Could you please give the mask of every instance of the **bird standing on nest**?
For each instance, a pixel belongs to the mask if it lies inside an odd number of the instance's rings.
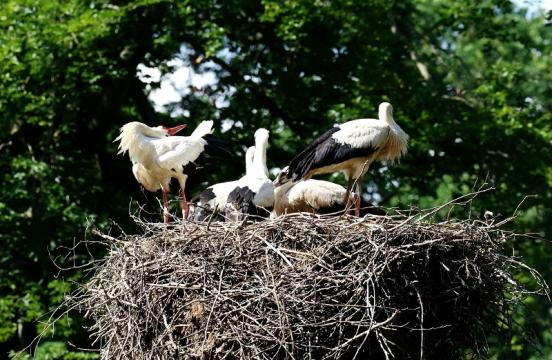
[[[169,128],[161,126],[151,127],[139,122],[131,122],[124,125],[115,141],[120,141],[118,154],[123,154],[128,151],[131,160],[133,164],[133,173],[138,182],[148,190],[154,192],[161,188],[163,199],[163,216],[165,224],[169,222],[168,199],[167,195],[171,178],[176,178],[179,182],[182,199],[182,209],[183,219],[187,218],[189,210],[185,194],[185,186],[189,173],[197,169],[206,153],[217,153],[226,150],[222,141],[212,136],[213,121],[202,121],[190,136],[171,136],[183,129],[186,125]]]
[[[379,119],[357,119],[336,126],[315,139],[309,146],[291,160],[288,174],[279,180],[282,184],[288,181],[298,181],[302,179],[309,179],[314,175],[340,171],[344,174],[348,182],[344,200],[345,204],[348,204],[353,183],[356,179],[355,208],[355,215],[360,217],[360,205],[361,185],[363,181],[363,177],[371,163],[377,160],[395,161],[407,152],[408,135],[397,125],[393,118],[393,109],[390,103],[384,102],[379,105]]]

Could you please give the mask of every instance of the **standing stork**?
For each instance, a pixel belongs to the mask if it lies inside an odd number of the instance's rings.
[[[251,172],[239,179],[236,188],[229,194],[225,210],[227,218],[237,220],[241,214],[251,214],[255,215],[264,214],[269,215],[267,210],[272,209],[274,202],[274,187],[273,183],[268,176],[268,171],[266,163],[266,153],[269,136],[269,131],[263,128],[259,128],[255,133],[255,148]]]
[[[285,167],[274,181],[274,207],[271,216],[280,216],[286,214],[300,212],[308,212],[318,214],[330,214],[342,212],[347,209],[347,204],[344,199],[347,190],[343,186],[327,181],[311,179],[302,180],[295,182],[293,181],[281,182],[281,179],[286,176],[288,169]],[[386,214],[383,210],[370,203],[361,200],[361,205],[362,215],[368,214],[381,215]]]
[[[185,127],[185,125],[169,128],[160,126],[156,127],[151,127],[139,122],[130,122],[121,127],[120,134],[114,141],[120,141],[118,154],[123,154],[128,151],[131,160],[133,164],[133,173],[136,179],[148,190],[154,192],[161,188],[163,199],[163,214],[165,223],[169,222],[168,199],[167,195],[171,178],[176,178],[179,182],[182,199],[182,209],[183,219],[187,218],[189,210],[185,195],[185,186],[189,172],[198,166],[206,152],[215,152],[226,151],[220,139],[211,136],[213,121],[202,121],[190,136],[172,136]]]
[[[289,165],[289,173],[280,180],[281,182],[296,181],[303,179],[309,179],[316,174],[330,173],[338,171],[343,172],[348,182],[344,203],[348,203],[353,183],[356,179],[355,208],[355,215],[360,217],[360,205],[361,185],[363,181],[363,177],[371,163],[377,160],[395,161],[407,152],[408,136],[393,119],[393,109],[390,103],[384,102],[379,105],[379,119],[357,119],[336,126],[320,136],[304,150],[292,159]]]
[[[203,221],[212,213],[216,213],[224,209],[226,203],[229,195],[239,184],[239,180],[234,180],[215,184],[210,186],[197,195],[191,200],[194,202],[193,219],[197,221]],[[245,176],[251,175],[253,170],[253,162],[255,146],[252,146],[247,149],[245,156]]]

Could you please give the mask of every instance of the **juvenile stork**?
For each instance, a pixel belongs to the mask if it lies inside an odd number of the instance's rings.
[[[240,218],[242,214],[259,215],[268,215],[273,206],[274,200],[274,187],[273,183],[268,176],[268,171],[266,163],[266,153],[269,136],[269,131],[263,128],[259,128],[255,133],[255,148],[251,172],[239,179],[236,188],[229,194],[225,210],[227,218],[232,220],[236,220]]]
[[[165,223],[169,222],[168,199],[167,195],[171,178],[176,178],[179,182],[182,199],[182,210],[183,218],[187,218],[189,210],[185,195],[185,187],[189,172],[195,169],[201,161],[206,152],[216,153],[222,151],[226,151],[220,140],[211,136],[213,121],[202,121],[190,136],[172,136],[185,127],[185,125],[169,128],[160,126],[156,127],[151,127],[139,122],[130,122],[121,127],[120,134],[114,141],[120,141],[118,154],[123,154],[128,151],[133,167],[133,173],[138,182],[148,190],[154,192],[161,188],[163,199],[163,214]]]
[[[271,216],[278,216],[291,213],[302,212],[307,212],[319,214],[329,214],[343,212],[347,207],[344,198],[347,191],[345,187],[331,182],[313,179],[301,180],[297,182],[290,181],[282,183],[281,181],[282,177],[286,176],[288,169],[284,168],[280,174],[274,181],[274,207]],[[384,211],[370,203],[361,200],[361,215],[367,214],[384,215]]]
[[[348,182],[344,200],[347,205],[353,183],[356,179],[355,208],[356,217],[360,215],[360,199],[363,177],[371,163],[377,160],[395,161],[407,152],[408,135],[396,124],[393,118],[393,109],[390,103],[384,102],[379,105],[379,119],[357,119],[336,126],[320,136],[304,150],[291,160],[289,167],[289,173],[282,178],[279,182],[296,181],[303,179],[309,179],[316,174],[330,173],[338,171],[343,172]]]
[[[224,210],[229,194],[238,186],[239,180],[230,181],[216,184],[210,186],[191,200],[194,202],[193,219],[197,221],[203,221],[211,214]],[[245,156],[245,176],[251,175],[253,170],[253,162],[255,146],[252,146],[247,149]]]

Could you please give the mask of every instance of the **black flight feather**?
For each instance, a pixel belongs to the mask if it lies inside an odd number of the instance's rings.
[[[210,188],[208,188],[193,197],[191,201],[195,204],[191,218],[195,221],[203,221],[210,220],[213,216],[212,221],[224,221],[224,219],[219,213],[215,214],[213,208],[207,203],[216,197],[215,192]],[[222,209],[218,209],[219,212]]]
[[[341,129],[338,125],[320,136],[316,139],[304,150],[293,159],[289,165],[289,172],[292,176],[292,181],[297,181],[303,178],[311,170],[321,168],[329,165],[341,163],[350,159],[367,156],[376,151],[376,147],[370,146],[355,148],[350,145],[336,142],[332,135]]]
[[[236,210],[243,213],[248,213],[250,207],[253,207],[253,200],[255,196],[255,193],[247,187],[237,187],[229,194],[227,202],[233,205]]]
[[[256,193],[246,186],[243,187],[237,187],[229,194],[227,202],[229,204],[231,204],[234,209],[242,214],[252,215],[266,217],[270,214],[266,209],[256,206],[253,202]]]
[[[216,196],[212,189],[213,188],[207,188],[192,198],[192,202],[199,202],[205,205],[211,200],[215,198]]]
[[[326,141],[330,138],[333,133],[339,131],[339,127],[336,126],[321,135],[317,138],[306,148],[292,159],[289,165],[289,172],[292,176],[292,180],[295,181],[303,178],[310,169],[317,151],[318,147],[322,145]]]
[[[204,151],[206,157],[218,158],[222,158],[232,154],[231,148],[229,144],[226,140],[216,137],[210,134],[207,134],[202,137],[206,142],[206,145]]]
[[[208,134],[201,137],[207,142],[202,153],[194,160],[187,163],[183,166],[183,173],[189,176],[188,179],[189,187],[192,188],[204,181],[207,178],[205,169],[215,165],[215,160],[230,156],[231,154],[231,150],[228,142],[217,137]]]

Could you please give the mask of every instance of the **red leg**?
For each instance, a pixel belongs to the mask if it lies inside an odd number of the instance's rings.
[[[346,209],[349,209],[350,194],[352,187],[353,182],[353,178],[349,176],[348,183],[345,195],[344,204]],[[345,212],[348,213],[348,210]]]
[[[360,217],[360,196],[357,192],[355,195],[355,215],[356,217]]]
[[[169,223],[169,219],[168,200],[168,196],[166,191],[162,189],[163,207],[163,215],[164,223]]]
[[[182,209],[183,219],[187,219],[189,214],[189,207],[186,200],[185,192],[183,188],[181,188],[180,191],[180,193],[182,197]]]
[[[363,181],[363,176],[359,176],[361,177],[357,178],[356,188],[357,190],[355,196],[355,216],[360,217],[361,197],[361,193],[362,185],[361,185]]]

